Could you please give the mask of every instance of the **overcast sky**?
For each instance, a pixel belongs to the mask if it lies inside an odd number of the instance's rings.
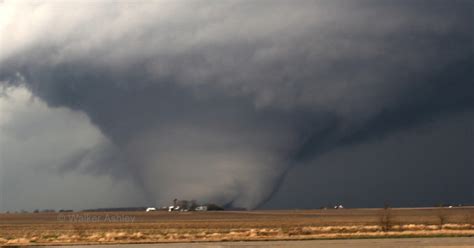
[[[474,203],[474,91],[473,2],[469,0],[419,0],[251,1],[169,0],[147,1],[17,1],[3,0],[0,7],[0,211],[43,208],[86,208],[167,205],[175,198],[212,202],[228,206],[252,208],[314,208],[335,203],[357,207],[378,207],[387,202],[396,206],[430,206],[440,203]]]

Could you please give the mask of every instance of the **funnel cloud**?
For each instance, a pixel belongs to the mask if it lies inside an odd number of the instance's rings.
[[[20,175],[20,171],[47,170],[50,177],[72,177],[77,184],[68,184],[72,193],[88,192],[82,185],[90,181],[97,193],[109,187],[114,192],[121,191],[120,197],[98,193],[86,207],[143,204],[167,204],[174,198],[214,202],[222,205],[247,208],[287,206],[284,191],[279,190],[293,168],[303,166],[314,168],[332,167],[317,160],[335,154],[344,154],[404,132],[411,137],[414,130],[435,121],[448,120],[435,129],[445,133],[435,141],[441,143],[455,127],[449,119],[472,124],[474,103],[472,1],[369,1],[206,1],[10,1],[0,2],[0,85],[2,89],[0,108],[0,128],[2,156],[0,169],[8,172],[0,176],[0,209],[12,209],[24,203],[12,196],[15,189],[9,175]],[[456,153],[458,163],[466,164],[463,170],[472,171],[472,147]],[[472,179],[464,178],[462,200],[474,201]],[[361,156],[345,154],[358,162],[362,175],[381,166],[375,163],[360,165]],[[53,202],[65,207],[74,207],[74,200],[58,192]],[[472,130],[458,136],[464,146],[470,146],[474,138]],[[440,173],[450,165],[421,163],[420,169],[432,168]],[[35,108],[37,115],[28,118],[18,113]],[[330,194],[330,188],[319,187],[313,191]],[[337,162],[327,173],[336,177]],[[320,202],[305,202],[307,207],[319,207]],[[391,141],[387,141],[387,149],[399,149]],[[16,145],[24,156],[12,155]],[[415,156],[404,155],[403,161],[414,161]],[[42,146],[43,155],[33,155]],[[395,156],[389,162],[396,168]],[[365,204],[348,197],[357,205]],[[321,181],[322,173],[313,177]],[[311,181],[310,175],[300,177]],[[426,202],[442,200],[430,198]]]

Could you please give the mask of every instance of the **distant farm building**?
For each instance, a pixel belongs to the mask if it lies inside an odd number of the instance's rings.
[[[170,212],[175,211],[185,211],[183,212],[190,211],[209,211],[224,210],[223,208],[215,204],[209,203],[211,204],[205,204],[201,205],[199,204],[194,200],[189,201],[187,200],[182,200],[174,199],[173,203],[174,204],[165,208],[165,209]]]
[[[208,209],[208,207],[204,205],[202,205],[197,207],[196,206],[195,211],[207,211]]]

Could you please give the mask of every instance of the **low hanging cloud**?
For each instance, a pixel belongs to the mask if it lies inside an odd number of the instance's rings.
[[[113,146],[90,122],[87,116],[83,113],[62,107],[58,108],[49,108],[42,100],[35,97],[24,87],[2,89],[0,100],[0,211],[12,211],[42,209],[80,209],[116,206],[128,206],[132,203],[138,204],[144,204],[145,199],[142,190],[129,180],[117,180],[113,170],[106,171],[100,171],[101,167],[96,165],[109,160],[104,157]],[[74,171],[67,168],[74,162]]]
[[[270,197],[293,164],[349,144],[360,143],[438,116],[474,108],[472,27],[472,2],[468,1],[363,1],[165,1],[97,1],[27,1],[23,2],[3,1],[0,5],[1,48],[0,53],[0,80],[5,87],[25,87],[52,108],[63,107],[83,112],[108,140],[109,144],[77,153],[74,159],[65,160],[61,172],[84,168],[91,173],[112,175],[118,180],[131,180],[143,190],[150,202],[165,203],[175,197],[202,200],[252,208],[258,206]]]

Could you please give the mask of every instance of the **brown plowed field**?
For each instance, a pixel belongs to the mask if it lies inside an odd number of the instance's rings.
[[[289,210],[273,211],[172,212],[90,212],[54,213],[0,214],[0,245],[11,244],[85,244],[178,242],[201,241],[265,240],[289,240],[312,239],[395,237],[463,236],[474,236],[474,208],[470,207],[456,208],[370,209]]]

